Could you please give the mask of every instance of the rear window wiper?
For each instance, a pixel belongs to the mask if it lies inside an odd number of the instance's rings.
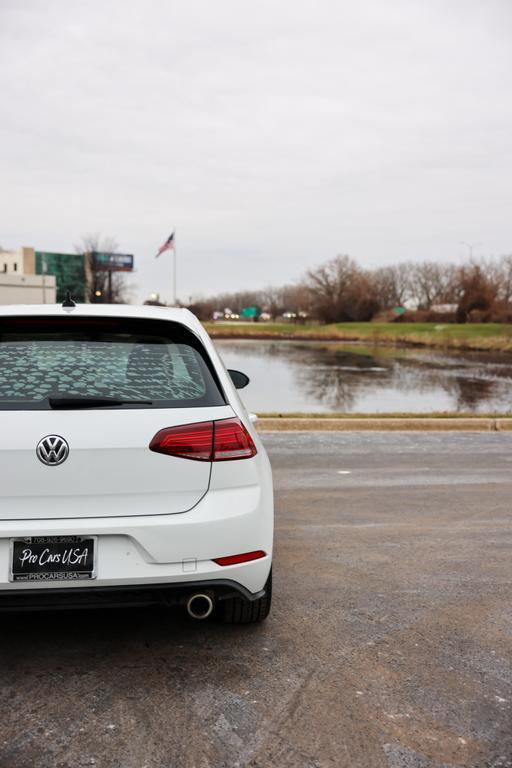
[[[53,409],[77,409],[129,405],[152,405],[152,400],[132,400],[113,398],[89,397],[48,397],[50,407]]]

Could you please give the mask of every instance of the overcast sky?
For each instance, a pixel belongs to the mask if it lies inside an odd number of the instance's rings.
[[[408,259],[460,260],[468,250],[460,241],[476,244],[475,252],[488,255],[512,252],[512,2],[506,0],[257,0],[0,0],[0,243],[7,249],[29,244],[41,250],[70,251],[83,234],[95,232],[116,238],[122,251],[135,254],[138,301],[155,291],[170,299],[170,254],[154,259],[155,251],[176,226],[179,298],[221,291],[297,280],[307,268],[345,252],[367,267]]]

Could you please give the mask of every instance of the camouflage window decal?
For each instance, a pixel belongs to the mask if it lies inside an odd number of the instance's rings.
[[[51,398],[61,397],[110,398],[132,401],[151,401],[157,407],[178,407],[182,405],[223,405],[223,400],[199,351],[182,340],[158,339],[124,334],[99,340],[92,338],[69,338],[62,334],[34,334],[30,337],[0,336],[0,408],[28,403],[41,408]]]

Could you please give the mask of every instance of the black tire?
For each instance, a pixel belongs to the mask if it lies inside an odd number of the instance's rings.
[[[261,622],[268,616],[271,607],[272,593],[272,569],[265,585],[265,595],[257,600],[251,601],[247,600],[242,597],[233,597],[221,602],[221,612],[219,617],[223,623],[232,624],[248,624]]]

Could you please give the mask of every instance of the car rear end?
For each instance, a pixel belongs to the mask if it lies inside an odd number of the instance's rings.
[[[269,608],[273,525],[272,481],[267,456],[215,348],[197,320],[188,311],[153,308],[82,306],[78,307],[3,307],[0,321],[0,608],[159,602],[196,606],[198,616],[210,614],[210,605],[229,620],[263,618]]]

